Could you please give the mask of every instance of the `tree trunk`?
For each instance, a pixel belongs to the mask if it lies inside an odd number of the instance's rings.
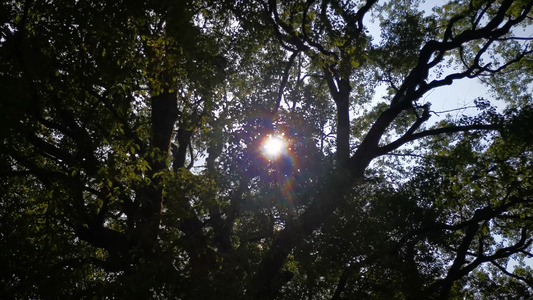
[[[141,218],[138,230],[140,235],[140,241],[143,249],[149,251],[156,245],[158,231],[160,223],[163,191],[160,177],[154,175],[166,169],[174,126],[179,114],[176,94],[165,90],[163,93],[153,97],[151,102],[152,114],[151,118],[152,126],[152,147],[155,152],[155,154],[149,163],[151,168],[146,174],[152,182],[145,190],[140,193]]]

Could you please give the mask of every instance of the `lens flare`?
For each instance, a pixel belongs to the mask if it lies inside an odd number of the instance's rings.
[[[287,144],[285,140],[280,136],[269,136],[263,141],[262,145],[263,155],[268,158],[271,159],[275,159],[285,152]]]

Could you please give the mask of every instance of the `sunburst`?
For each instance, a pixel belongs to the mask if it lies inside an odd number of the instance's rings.
[[[287,144],[285,140],[282,136],[269,136],[263,141],[262,146],[263,155],[266,157],[270,159],[275,159],[277,158],[286,151]]]

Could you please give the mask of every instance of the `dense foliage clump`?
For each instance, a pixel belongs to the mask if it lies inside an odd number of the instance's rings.
[[[533,127],[531,26],[533,1],[453,0],[436,7],[417,1],[302,1],[208,1],[37,1],[26,0],[0,3],[0,138],[0,299],[502,299],[527,299],[533,297],[532,243],[533,221]],[[450,99],[443,90],[469,80],[481,87],[471,99]],[[280,151],[265,156],[265,142],[273,137],[283,140]]]

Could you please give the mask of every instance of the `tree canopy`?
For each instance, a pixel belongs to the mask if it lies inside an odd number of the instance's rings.
[[[533,0],[440,0],[439,6],[415,0],[280,0],[66,1],[13,0],[0,3],[0,112],[0,297],[8,299],[527,299],[533,297],[533,234],[533,55],[532,44]],[[448,99],[442,90],[467,79],[485,88],[471,99]],[[282,139],[280,153],[265,155],[264,142],[273,138]],[[444,101],[453,107],[438,111]]]

